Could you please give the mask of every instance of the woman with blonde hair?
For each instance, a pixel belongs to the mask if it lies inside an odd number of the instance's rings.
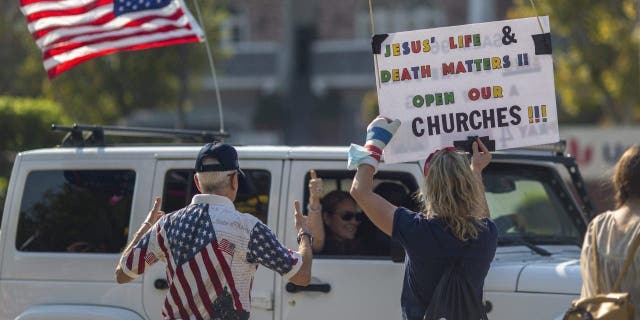
[[[442,299],[433,295],[441,279],[453,264],[460,267],[471,289],[474,301],[481,303],[484,281],[497,246],[497,228],[490,219],[482,181],[482,170],[490,163],[491,155],[480,139],[473,143],[471,161],[451,147],[432,153],[426,161],[424,170],[425,182],[423,197],[425,211],[414,212],[402,207],[396,207],[372,191],[373,179],[383,149],[390,140],[400,124],[398,120],[391,121],[379,116],[367,128],[367,140],[364,147],[352,144],[349,153],[349,168],[358,169],[351,188],[352,196],[365,213],[378,228],[401,244],[406,251],[405,270],[401,300],[403,320],[423,320],[432,300]],[[465,315],[466,310],[451,310]],[[446,319],[460,319],[454,315]],[[467,319],[480,319],[483,315]]]
[[[640,252],[637,248],[640,237],[640,145],[634,145],[625,152],[616,164],[612,180],[615,193],[616,209],[612,211],[607,211],[595,217],[589,224],[582,248],[581,259],[581,269],[583,283],[581,297],[586,298],[591,297],[599,293],[620,292],[628,292],[631,301],[635,306],[635,319],[640,319]],[[629,265],[621,278],[617,279],[622,272],[624,263],[629,257]],[[594,233],[595,231],[595,256],[593,245]]]

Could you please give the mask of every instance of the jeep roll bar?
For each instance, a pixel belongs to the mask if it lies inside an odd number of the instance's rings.
[[[61,143],[61,147],[76,147],[99,146],[105,146],[105,135],[116,136],[135,137],[158,138],[176,138],[187,139],[194,142],[202,142],[223,141],[230,134],[217,131],[194,130],[176,129],[137,127],[100,126],[90,125],[81,125],[75,124],[72,126],[64,126],[52,124],[51,129],[55,131],[67,132]]]

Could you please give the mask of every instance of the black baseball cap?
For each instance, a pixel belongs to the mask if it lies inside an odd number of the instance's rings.
[[[238,172],[239,189],[238,193],[248,194],[253,193],[253,187],[249,180],[239,166],[237,151],[234,147],[228,144],[220,143],[208,143],[202,147],[197,156],[195,164],[195,168],[196,172],[232,171],[234,170]],[[204,164],[206,159],[212,159],[217,160],[217,163],[211,164]]]

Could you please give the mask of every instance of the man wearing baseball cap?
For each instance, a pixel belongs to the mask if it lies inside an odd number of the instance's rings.
[[[208,143],[200,150],[195,163],[195,183],[201,194],[194,195],[191,204],[168,215],[161,211],[161,197],[157,198],[152,209],[131,242],[123,252],[116,270],[117,283],[126,283],[143,273],[151,265],[160,260],[166,261],[169,285],[162,311],[163,319],[249,319],[251,305],[250,296],[251,284],[258,265],[262,265],[278,273],[283,277],[298,285],[308,285],[311,277],[312,237],[308,230],[306,217],[302,215],[299,201],[294,201],[295,211],[294,219],[299,247],[297,252],[284,247],[269,228],[254,216],[236,210],[233,203],[240,187],[245,183],[244,174],[240,169],[236,149],[228,144]]]

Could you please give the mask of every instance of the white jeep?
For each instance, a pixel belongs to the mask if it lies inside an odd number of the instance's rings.
[[[90,140],[81,140],[83,127],[74,127],[66,146],[21,152],[15,160],[0,226],[0,319],[160,319],[161,306],[167,287],[163,265],[157,264],[141,277],[126,285],[118,285],[114,280],[114,270],[120,252],[146,215],[156,195],[163,196],[163,211],[170,212],[187,204],[196,191],[193,182],[195,156],[202,144],[188,146],[164,145],[104,146],[101,140],[104,128],[92,127]],[[499,247],[485,283],[484,296],[489,318],[495,320],[552,319],[560,317],[581,290],[579,258],[581,244],[591,209],[576,163],[555,145],[543,150],[496,152],[484,175],[487,197],[492,217],[500,229]],[[252,286],[251,318],[258,320],[291,319],[401,319],[400,296],[403,273],[403,251],[393,243],[386,243],[383,253],[354,256],[314,256],[311,285],[303,288],[287,282],[266,268],[259,268]],[[269,225],[287,247],[297,248],[293,224],[293,199],[301,199],[305,208],[311,168],[323,178],[326,192],[336,189],[348,190],[354,173],[346,170],[347,147],[238,146],[240,165],[253,182],[254,192],[239,195],[235,204],[239,210],[253,214]],[[375,178],[376,184],[386,182],[399,185],[409,194],[419,191],[423,183],[422,162],[394,164],[382,164]]]

